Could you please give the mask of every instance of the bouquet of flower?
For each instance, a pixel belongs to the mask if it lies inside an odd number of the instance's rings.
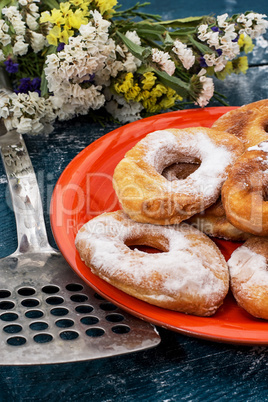
[[[39,133],[45,130],[51,130],[55,119],[66,120],[78,115],[90,114],[96,117],[101,109],[99,116],[109,116],[121,123],[131,122],[147,115],[161,112],[165,110],[183,108],[190,103],[205,107],[212,97],[220,99],[220,95],[214,92],[213,75],[223,80],[229,73],[245,73],[247,69],[247,55],[254,47],[252,40],[265,33],[268,26],[266,15],[250,12],[230,17],[226,14],[216,17],[211,16],[195,17],[165,21],[158,16],[141,12],[141,8],[149,3],[137,4],[129,9],[122,11],[116,0],[71,0],[67,1],[45,0],[2,0],[0,6],[0,66],[8,74],[13,90],[2,90],[0,94],[0,114],[8,130],[16,129],[21,133]]]

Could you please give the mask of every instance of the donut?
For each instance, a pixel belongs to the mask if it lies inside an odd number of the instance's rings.
[[[194,215],[185,222],[194,226],[202,232],[212,237],[215,237],[233,241],[244,241],[251,236],[249,233],[243,232],[236,228],[228,221],[221,200],[220,196],[214,205],[199,213]],[[193,162],[191,163],[182,163],[174,164],[164,169],[163,174],[168,180],[185,179],[199,167],[198,163]]]
[[[203,210],[213,204],[219,196],[222,184],[226,178],[228,170],[235,160],[244,150],[243,144],[233,135],[208,128],[200,127],[194,127],[185,129],[173,129],[161,130],[150,133],[133,147],[118,164],[114,170],[113,181],[114,188],[123,210],[135,221],[163,225],[176,224]],[[184,179],[170,181],[162,175],[163,169],[175,163],[190,163],[199,164],[199,168]]]
[[[195,215],[186,221],[185,222],[190,224],[194,226],[209,236],[231,241],[235,241],[239,242],[247,240],[251,235],[251,234],[244,232],[240,230],[234,226],[227,220],[225,211],[220,197],[215,203],[204,211],[200,213]]]
[[[204,234],[187,224],[164,226],[138,223],[132,220],[121,210],[109,213],[104,213],[84,224],[77,234],[75,244],[81,258],[94,274],[117,288],[134,297],[156,306],[198,316],[209,316],[215,313],[224,300],[229,288],[229,273],[227,263],[217,246]],[[159,253],[149,253],[128,247],[136,245],[146,245],[163,251]]]
[[[268,140],[268,99],[264,99],[253,103],[248,104],[228,112],[223,115],[213,123],[212,128],[233,134],[243,142],[246,148],[256,145],[263,141]]]
[[[241,156],[237,159],[233,167],[230,171],[227,179],[223,185],[221,190],[223,206],[225,210],[227,218],[234,226],[243,231],[259,236],[268,236],[268,207],[267,196],[268,174],[268,140],[256,146],[250,148]]]
[[[231,290],[238,304],[249,313],[254,316],[259,318],[268,319],[268,268],[267,264],[268,260],[268,239],[253,236],[249,239],[232,253],[231,257],[228,261],[228,267],[229,265]]]

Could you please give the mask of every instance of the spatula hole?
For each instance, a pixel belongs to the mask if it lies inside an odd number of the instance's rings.
[[[91,328],[87,330],[86,331],[86,335],[90,336],[91,337],[99,337],[103,335],[104,335],[105,331],[101,328]]]
[[[40,333],[40,334],[35,335],[34,338],[33,338],[36,343],[48,343],[48,342],[52,341],[53,337],[51,334],[44,333]]]
[[[47,285],[42,288],[42,292],[46,293],[47,294],[52,294],[56,293],[60,290],[58,286],[52,285]]]
[[[11,338],[7,339],[7,343],[12,346],[21,346],[25,344],[26,342],[26,338],[18,336],[14,337],[9,337]]]
[[[109,302],[105,302],[107,303],[102,303],[100,304],[100,308],[105,311],[112,311],[116,309],[117,307],[113,304]]]
[[[36,293],[34,292],[36,292],[34,288],[26,287],[24,287],[18,290],[18,294],[22,296],[30,296],[34,294]]]
[[[5,326],[3,329],[5,332],[11,334],[18,333],[22,331],[22,326],[20,325],[15,324],[12,324]]]
[[[67,290],[70,291],[77,292],[82,290],[83,288],[83,286],[79,284],[71,283],[73,284],[68,284],[66,287]]]
[[[69,328],[73,326],[74,325],[74,321],[69,319],[61,319],[55,322],[56,326],[58,326],[60,328]]]
[[[60,333],[61,340],[62,339],[67,341],[70,340],[74,340],[78,338],[79,334],[77,332],[73,331],[64,331]]]
[[[47,303],[51,305],[54,305],[61,304],[65,301],[64,300],[62,297],[56,296],[50,296],[52,297],[48,297],[46,300]]]
[[[76,312],[83,314],[85,314],[89,313],[93,311],[93,307],[89,305],[80,305],[75,308]]]
[[[0,303],[0,309],[3,310],[9,310],[13,308],[14,308],[15,305],[16,304],[10,301],[3,301],[1,302]]]
[[[109,314],[105,317],[107,321],[112,322],[120,322],[124,320],[124,316],[120,314],[116,313],[111,313],[113,314]]]
[[[48,324],[46,322],[40,321],[36,321],[38,322],[34,322],[29,325],[30,329],[36,331],[40,331],[44,330],[48,328]]]
[[[86,295],[80,294],[77,294],[73,295],[69,298],[74,302],[84,302],[89,299],[88,298]]]
[[[25,315],[28,318],[39,318],[43,316],[45,314],[40,310],[30,310],[26,312]]]
[[[10,297],[11,293],[10,291],[6,290],[0,290],[0,298],[5,298]]]
[[[26,299],[22,300],[21,304],[25,307],[34,307],[38,306],[40,302],[38,301],[40,300],[34,299]]]
[[[112,331],[117,334],[125,334],[129,332],[130,332],[130,327],[129,327],[125,325],[117,325],[113,327],[112,326]]]
[[[2,320],[6,322],[14,321],[18,319],[18,314],[14,313],[5,313],[1,315],[0,318]]]
[[[98,323],[99,321],[99,319],[97,317],[93,316],[88,316],[81,318],[80,322],[81,321],[84,325],[93,325]]]
[[[64,316],[68,314],[69,312],[69,310],[65,308],[53,308],[50,312],[52,315],[57,316]]]
[[[95,293],[94,296],[96,299],[101,300],[105,300],[102,296],[97,293]]]

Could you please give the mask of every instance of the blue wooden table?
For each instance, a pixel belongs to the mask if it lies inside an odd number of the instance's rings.
[[[1,350],[0,353],[0,401],[129,401],[268,401],[268,348],[260,346],[244,346],[218,343],[189,337],[158,327],[162,342],[155,348],[141,352],[84,362],[58,365],[19,367],[1,366]],[[60,174],[71,160],[86,146],[101,136],[117,127],[113,123],[103,128],[84,117],[64,123],[57,123],[54,132],[48,136],[25,137],[26,142],[41,190],[47,228],[50,242],[55,245],[50,227],[49,216],[49,207],[52,191]],[[232,75],[223,82],[216,82],[216,88],[227,96],[230,105],[241,105],[262,99],[268,98],[268,35],[261,39],[249,59],[250,67],[246,75]],[[186,0],[168,0],[164,1],[152,0],[151,5],[147,7],[148,12],[161,14],[167,19],[192,15],[234,13],[250,10],[268,14],[268,0],[244,1]],[[0,169],[0,257],[4,257],[14,251],[17,245],[15,221],[13,216],[4,171],[1,164]],[[122,0],[124,8],[133,5],[133,0]],[[212,102],[211,106],[218,105]]]

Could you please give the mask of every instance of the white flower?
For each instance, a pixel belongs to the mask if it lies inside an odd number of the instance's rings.
[[[35,53],[39,52],[41,50],[45,47],[46,41],[46,39],[42,34],[32,31],[30,32],[31,38],[31,46]]]
[[[187,46],[188,45],[184,44],[178,40],[175,40],[174,42],[174,46],[172,49],[173,52],[178,56],[181,61],[183,65],[187,70],[191,68],[195,62],[195,57],[193,53],[191,48],[187,48]]]
[[[214,84],[212,78],[209,78],[203,75],[207,72],[205,71],[207,70],[203,69],[199,72],[198,76],[200,77],[200,82],[202,83],[203,87],[203,88],[196,103],[200,106],[202,107],[206,106],[209,102],[214,93]]]
[[[228,15],[226,12],[225,14],[218,16],[217,17],[218,26],[221,28],[224,28],[228,26],[228,22],[226,22],[227,17],[228,19]]]
[[[19,35],[16,37],[16,41],[14,45],[12,50],[14,55],[19,55],[21,56],[27,53],[28,49],[28,44],[24,42],[24,40],[23,36]]]
[[[25,134],[31,132],[32,128],[32,120],[33,119],[29,118],[22,117],[19,122],[16,128],[19,134]]]
[[[28,1],[26,0],[18,0],[19,4],[23,6],[26,6],[28,3]]]
[[[206,24],[201,24],[198,28],[198,35],[199,33],[198,37],[201,41],[205,41],[207,39],[207,35],[208,25]]]
[[[5,57],[3,52],[0,48],[0,62],[5,60]]]
[[[141,45],[141,41],[137,33],[135,32],[137,31],[127,31],[125,35],[126,37],[134,43],[138,45]]]
[[[106,103],[105,107],[108,112],[117,119],[123,124],[124,124],[135,121],[141,118],[140,113],[142,111],[143,107],[141,103],[139,102],[132,102],[134,101],[127,102],[124,97],[116,94],[117,95],[113,95],[113,98]],[[109,92],[107,96],[109,100],[110,99]]]
[[[31,30],[37,30],[39,25],[35,17],[28,13],[27,12],[26,18],[26,22],[28,26]]]
[[[159,65],[160,68],[170,75],[173,75],[175,71],[175,64],[171,59],[170,61],[170,57],[169,53],[165,52],[162,51],[155,48],[153,48],[152,51],[152,61]]]

